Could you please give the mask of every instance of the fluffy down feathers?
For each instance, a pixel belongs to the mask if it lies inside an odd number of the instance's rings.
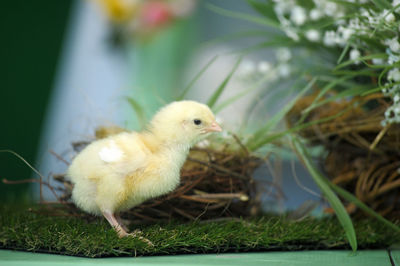
[[[170,192],[179,184],[180,170],[187,156],[190,147],[210,133],[222,130],[215,121],[215,117],[207,106],[193,101],[181,101],[171,103],[163,108],[155,115],[145,131],[140,133],[134,132],[124,132],[92,143],[76,156],[68,170],[68,176],[74,184],[72,199],[78,207],[87,212],[97,215],[104,215],[123,237],[122,230],[119,223],[115,222],[114,214],[133,207],[148,199]]]

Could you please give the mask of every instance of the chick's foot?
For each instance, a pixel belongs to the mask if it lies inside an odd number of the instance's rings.
[[[139,236],[143,233],[138,229],[131,233],[128,233],[122,237],[130,237],[137,238],[143,242],[145,242],[145,243],[149,245],[147,246],[151,246],[153,247],[154,245],[150,240],[142,236]]]

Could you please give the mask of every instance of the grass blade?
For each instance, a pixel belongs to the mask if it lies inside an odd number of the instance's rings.
[[[296,137],[292,136],[292,142],[295,150],[299,157],[303,162],[306,167],[310,173],[313,179],[318,186],[324,194],[331,206],[333,208],[338,219],[345,231],[348,240],[351,247],[352,247],[353,251],[357,251],[357,242],[355,230],[353,224],[349,215],[344,207],[342,203],[334,192],[331,188],[329,184],[330,183],[314,166],[305,148],[301,143]]]
[[[262,15],[262,16],[267,18],[278,23],[279,23],[279,19],[278,19],[274,10],[274,5],[271,1],[267,2],[262,2],[251,0],[247,0],[247,1],[250,5],[255,10]]]
[[[344,49],[342,51],[341,56],[340,54],[338,61],[337,59],[337,64],[340,64],[344,57],[347,53],[350,47],[350,42],[348,42]]]
[[[180,96],[178,96],[176,100],[178,101],[183,100],[188,92],[192,87],[193,85],[202,75],[210,66],[218,57],[218,55],[216,55],[209,61],[207,63],[196,75],[189,83],[185,88]]]
[[[387,226],[398,232],[400,232],[400,227],[394,224],[380,215],[370,208],[356,197],[344,189],[330,182],[329,184],[330,186],[335,192],[348,201],[353,203],[368,214],[374,217],[378,220],[383,223]]]
[[[271,79],[271,75],[270,73],[266,75],[249,88],[240,92],[225,100],[220,104],[213,109],[214,113],[216,114],[218,113],[225,108],[243,97],[247,94],[255,90],[265,83],[267,81]],[[272,70],[271,73],[273,72]]]
[[[136,115],[141,129],[143,129],[145,126],[147,121],[145,113],[143,108],[137,101],[130,97],[128,97],[127,100],[130,105],[134,111]]]
[[[240,57],[228,75],[215,91],[210,98],[207,103],[207,105],[211,108],[213,108],[215,104],[218,100],[232,76],[235,72],[239,65],[242,59],[242,57]]]
[[[279,23],[265,17],[259,17],[252,15],[232,11],[228,10],[222,8],[211,4],[207,4],[206,6],[212,11],[221,15],[234,18],[241,19],[247,21],[265,26],[268,26],[277,29],[281,29]]]
[[[371,0],[380,10],[389,9],[392,7],[390,3],[385,0]]]
[[[296,132],[316,124],[323,123],[327,122],[341,116],[342,115],[347,112],[351,109],[351,105],[349,107],[331,116],[326,117],[316,120],[311,121],[306,123],[302,123],[296,126],[291,127],[287,130],[269,135],[257,142],[257,147],[262,147],[267,144],[275,140],[279,139],[288,134]]]
[[[334,68],[334,71],[336,71],[342,68],[355,63],[359,61],[364,61],[374,59],[382,59],[387,58],[387,54],[383,53],[379,53],[377,54],[373,54],[359,57],[359,58],[351,60],[346,61],[338,65]]]
[[[262,127],[258,130],[255,133],[252,138],[251,137],[247,143],[247,145],[250,150],[255,150],[259,148],[259,141],[271,128],[275,127],[278,123],[292,108],[299,98],[305,94],[309,89],[311,89],[315,82],[316,82],[317,78],[313,78],[300,92],[298,95],[287,104],[277,113]]]

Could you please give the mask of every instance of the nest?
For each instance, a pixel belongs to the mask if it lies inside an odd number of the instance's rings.
[[[300,135],[309,140],[312,145],[323,145],[327,153],[321,166],[332,182],[346,189],[381,215],[390,219],[400,218],[400,126],[394,124],[382,126],[381,122],[384,118],[384,113],[389,105],[382,94],[374,94],[363,97],[358,97],[351,100],[343,100],[339,102],[329,102],[316,108],[309,112],[304,120],[305,124],[310,121],[313,125],[300,131]],[[303,111],[314,102],[316,94],[301,98],[289,113],[286,119],[290,127],[294,127],[303,115]],[[354,204],[347,204],[347,211],[356,215],[363,215]]]
[[[258,214],[260,210],[260,193],[256,188],[256,184],[252,176],[253,172],[261,163],[260,159],[249,154],[236,136],[234,145],[239,149],[232,149],[232,145],[221,145],[217,148],[201,148],[197,147],[191,150],[188,158],[181,171],[181,182],[177,189],[167,195],[147,201],[122,214],[122,217],[136,223],[147,223],[173,219],[196,220],[203,220],[253,216]],[[63,204],[70,215],[88,216],[77,209],[71,202],[71,193],[74,185],[65,178],[64,174],[53,175],[53,179],[58,182],[58,186],[51,186],[45,182],[41,181],[41,185],[48,186],[57,198],[59,203]],[[119,128],[101,128],[96,131],[96,138],[102,138],[119,132]],[[78,151],[85,147],[90,142],[78,142],[73,144],[74,150]],[[68,164],[63,158],[53,152],[56,157]],[[45,204],[49,209],[51,204]]]

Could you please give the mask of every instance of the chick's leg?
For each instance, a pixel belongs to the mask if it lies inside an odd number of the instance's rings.
[[[121,217],[120,217],[119,213],[118,213],[114,214],[114,215],[118,223],[125,231],[129,231],[129,230],[123,222]]]
[[[132,234],[131,232],[130,234],[126,232],[128,230],[124,230],[124,226],[119,222],[115,216],[119,217],[118,215],[114,215],[113,213],[109,211],[105,211],[104,213],[103,211],[103,215],[115,230],[120,238],[127,236],[137,237],[148,245],[150,246],[154,246],[152,242],[146,238],[137,235],[143,233],[139,230],[135,230]]]
[[[104,211],[102,214],[107,220],[110,224],[115,230],[120,238],[125,236],[129,234],[124,230],[123,226],[118,222],[118,221],[113,213],[109,211]]]
[[[126,232],[128,230],[124,230],[124,226],[118,221],[119,218],[117,219],[116,216],[119,217],[119,215],[115,215],[111,212],[110,211],[107,211],[103,212],[103,215],[114,229],[115,229],[118,234],[119,237],[121,238],[127,236],[137,237],[141,240],[146,243],[150,246],[153,246],[153,243],[149,240],[148,239],[141,236],[139,236],[137,235],[141,233],[140,230],[136,231],[130,234]]]

